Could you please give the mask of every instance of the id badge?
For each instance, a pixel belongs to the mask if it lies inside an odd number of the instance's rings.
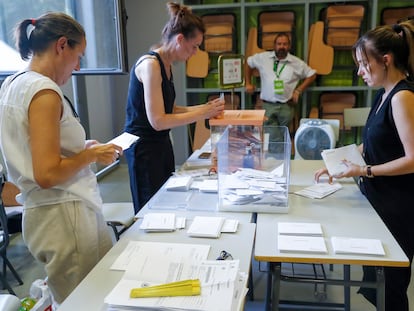
[[[284,92],[284,84],[283,80],[274,80],[274,90],[275,94],[283,94]]]

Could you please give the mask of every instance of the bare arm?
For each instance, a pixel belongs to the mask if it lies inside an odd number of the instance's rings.
[[[315,74],[309,77],[304,79],[301,84],[297,86],[292,96],[292,99],[294,103],[297,103],[302,92],[304,92],[306,89],[308,87],[314,82],[317,76],[316,73]]]
[[[314,178],[316,182],[319,182],[320,177],[324,175],[328,175],[329,179],[329,182],[332,183],[333,181],[333,177],[341,178],[342,177],[346,177],[359,176],[366,175],[366,171],[365,167],[360,167],[362,166],[355,165],[347,161],[348,165],[348,170],[343,174],[339,176],[330,176],[326,167],[324,167],[320,169],[315,172]],[[358,145],[358,150],[362,155],[363,151],[363,144]]]
[[[148,118],[151,125],[154,129],[158,131],[180,126],[195,122],[198,120],[211,118],[220,115],[224,109],[224,101],[219,99],[214,100],[204,104],[191,107],[178,106],[174,106],[173,113],[169,114],[165,112],[161,86],[162,80],[159,62],[152,58],[149,58],[141,63],[135,68],[135,73],[138,78],[144,84],[145,104]]]
[[[251,82],[252,77],[253,73],[253,68],[251,68],[248,64],[246,59],[245,66],[245,88],[247,93],[253,93],[255,89],[255,87]]]
[[[412,134],[414,130],[414,108],[412,104],[414,100],[414,93],[407,91],[401,91],[394,95],[391,102],[393,110],[393,116],[400,139],[403,145],[405,155],[397,159],[381,164],[372,166],[371,169],[372,175],[377,176],[393,176],[414,173],[414,138]],[[338,178],[345,177],[350,177],[362,175],[366,176],[367,172],[366,167],[363,167],[347,162],[348,169]]]
[[[62,157],[60,147],[60,121],[62,113],[62,104],[60,96],[52,90],[43,90],[36,94],[31,103],[29,109],[29,125],[30,145],[32,156],[33,173],[36,181],[42,188],[49,188],[61,183],[65,182],[77,174],[83,168],[94,162],[98,162],[104,164],[111,164],[117,157],[117,152],[122,153],[122,149],[118,146],[111,144],[105,145],[101,145],[87,149],[71,157]]]
[[[380,165],[374,165],[371,169],[374,176],[390,176],[414,173],[414,137],[412,134],[414,131],[414,108],[412,104],[414,101],[414,93],[407,91],[400,91],[393,96],[392,101],[393,115],[397,130],[404,149],[405,155],[402,157]]]

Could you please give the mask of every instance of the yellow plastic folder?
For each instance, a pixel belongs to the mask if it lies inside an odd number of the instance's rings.
[[[130,294],[130,298],[138,298],[161,297],[184,296],[193,296],[201,294],[201,287],[199,278],[192,280],[186,280],[168,283],[164,284],[140,288],[132,288]]]

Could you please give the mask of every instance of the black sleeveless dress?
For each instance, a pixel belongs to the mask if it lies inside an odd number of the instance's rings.
[[[373,178],[361,178],[360,188],[402,248],[411,262],[414,254],[414,173],[396,176],[377,176]],[[398,134],[392,112],[391,97],[401,90],[409,90],[414,92],[414,87],[412,83],[402,79],[393,89],[377,112],[384,90],[378,92],[364,129],[363,138],[364,149],[363,156],[368,165],[377,165],[405,156],[403,145]],[[386,310],[408,310],[408,303],[406,293],[411,273],[411,267],[407,268],[385,268],[386,292]],[[375,300],[375,290],[363,288],[359,291],[370,301]],[[373,268],[364,267],[364,279],[375,280],[375,272]]]
[[[156,131],[151,125],[148,119],[145,107],[143,84],[138,80],[135,74],[135,67],[148,58],[143,57],[140,62],[133,66],[131,70],[126,111],[125,131],[140,136],[139,140],[124,152],[127,160],[130,180],[130,187],[136,214],[160,188],[175,170],[175,165],[173,149],[169,135],[170,130]],[[155,52],[151,51],[148,55],[155,56],[158,60],[160,64],[162,80],[162,94],[166,113],[172,113],[175,100],[175,92],[172,73],[169,80],[167,76],[164,65],[159,55]]]

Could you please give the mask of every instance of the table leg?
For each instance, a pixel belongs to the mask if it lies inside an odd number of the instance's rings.
[[[349,287],[350,281],[350,265],[344,265],[343,269],[344,279],[344,311],[350,311],[350,304],[351,306],[350,297],[350,285]]]
[[[271,296],[271,303],[272,304],[268,305],[266,305],[266,310],[270,310],[269,306],[271,305],[271,309],[273,311],[278,311],[279,309],[280,284],[281,278],[281,263],[268,263],[270,264],[269,268],[270,268],[271,273],[269,273],[268,282],[267,294],[268,296],[267,298],[269,301]]]
[[[265,300],[265,310],[268,311],[270,310],[271,306],[272,285],[273,279],[273,264],[271,263],[267,263],[268,272],[267,277],[266,291]]]
[[[385,311],[385,281],[384,268],[382,267],[376,267],[377,288],[377,311]]]

